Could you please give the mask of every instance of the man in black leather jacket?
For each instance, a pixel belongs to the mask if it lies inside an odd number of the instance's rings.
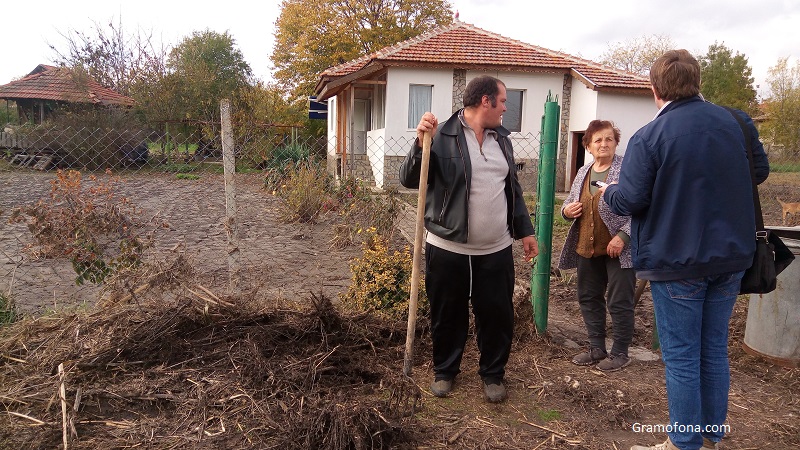
[[[434,376],[431,391],[438,397],[448,396],[458,373],[468,333],[470,299],[473,310],[480,358],[478,374],[483,378],[486,399],[494,403],[504,401],[507,395],[503,380],[513,337],[513,308],[514,266],[511,246],[514,239],[522,240],[526,261],[538,254],[537,242],[518,179],[508,130],[501,126],[502,113],[506,110],[506,89],[504,83],[490,76],[481,76],[469,82],[464,95],[464,108],[455,113],[440,127],[431,147],[425,210],[426,244],[426,291],[431,306]],[[400,182],[405,187],[418,189],[422,154],[421,143],[424,132],[436,132],[438,121],[431,112],[423,114],[417,129],[417,138],[400,169]]]

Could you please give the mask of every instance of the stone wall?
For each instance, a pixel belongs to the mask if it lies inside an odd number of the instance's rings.
[[[399,169],[405,157],[403,156],[385,156],[384,163],[385,172],[384,175],[384,186],[389,187],[400,187],[399,178]]]
[[[555,192],[563,192],[567,190],[566,181],[566,177],[567,165],[571,163],[568,154],[569,130],[570,123],[569,120],[570,114],[572,85],[573,77],[569,74],[565,74],[562,91],[559,145],[557,152],[556,171]]]
[[[346,167],[342,167],[342,160],[341,155],[336,155],[336,173],[338,177],[346,176],[347,177],[355,177],[365,181],[374,186],[375,184],[372,168],[368,156],[365,154],[357,154],[355,155],[348,155],[345,163]]]
[[[463,98],[466,87],[466,69],[454,69],[453,74],[452,108],[453,113],[457,111],[463,107]]]

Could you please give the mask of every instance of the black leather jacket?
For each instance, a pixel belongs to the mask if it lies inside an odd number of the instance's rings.
[[[444,124],[440,125],[436,137],[432,143],[430,156],[424,220],[426,229],[437,236],[452,241],[466,243],[468,238],[468,215],[469,193],[471,182],[471,164],[463,128],[456,111]],[[505,192],[508,205],[507,222],[513,239],[534,235],[534,231],[519,182],[513,157],[513,148],[508,136],[510,132],[502,126],[495,129],[499,137],[498,142],[508,161],[509,173],[505,181]],[[419,188],[422,153],[421,143],[417,139],[401,165],[399,175],[400,183],[406,188]]]

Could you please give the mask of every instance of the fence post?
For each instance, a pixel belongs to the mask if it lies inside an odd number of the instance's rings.
[[[228,240],[227,249],[227,257],[229,273],[229,293],[235,295],[239,293],[240,263],[239,236],[238,231],[235,180],[235,144],[231,122],[230,99],[222,99],[220,103],[221,121],[221,131],[226,207],[225,227]]]

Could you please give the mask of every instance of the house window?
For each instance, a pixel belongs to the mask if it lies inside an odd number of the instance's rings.
[[[505,128],[512,132],[521,132],[522,111],[523,103],[523,90],[507,89],[507,94],[506,111],[503,115],[502,123]]]
[[[380,85],[374,87],[374,100],[373,129],[381,129],[385,128],[385,111],[386,107],[385,105],[386,89],[385,85]]]
[[[432,100],[432,85],[413,85],[412,83],[409,87],[408,129],[409,128],[415,129],[420,119],[424,113],[431,110]]]

